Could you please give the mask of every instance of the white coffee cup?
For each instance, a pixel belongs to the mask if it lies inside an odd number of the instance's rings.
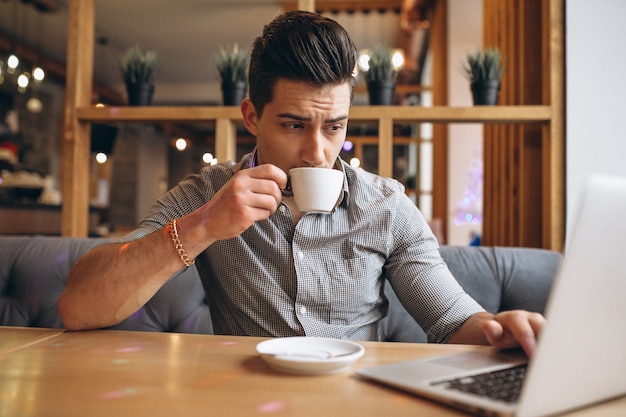
[[[292,168],[289,172],[291,188],[297,206],[300,211],[308,212],[329,213],[335,206],[337,202],[344,183],[344,175],[342,171],[333,169],[308,167]]]

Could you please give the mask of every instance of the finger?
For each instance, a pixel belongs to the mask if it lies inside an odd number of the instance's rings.
[[[511,331],[515,339],[518,341],[528,357],[532,357],[536,348],[537,340],[540,332],[545,322],[543,316],[537,313],[531,313],[526,312],[515,315],[514,317],[516,325],[513,326]]]
[[[266,185],[264,189],[252,191],[251,195],[246,205],[251,208],[266,211],[266,214],[261,218],[264,219],[276,211],[282,199],[281,191],[277,187],[276,183],[271,182],[271,184]],[[261,220],[260,218],[255,220]]]
[[[268,165],[267,169],[257,169],[258,167],[237,172],[234,177],[230,179],[226,186],[222,190],[229,190],[224,192],[230,194],[233,199],[233,204],[253,207],[267,209],[273,213],[282,200],[281,191],[278,184],[274,178],[277,171],[284,175],[282,171],[276,167],[271,168]],[[271,201],[266,199],[266,196],[271,196]]]
[[[288,178],[286,173],[283,170],[272,164],[263,164],[250,169],[251,170],[246,170],[252,178],[261,179],[266,179],[274,181],[277,185],[279,189],[283,189],[286,187]]]
[[[483,325],[483,332],[489,343],[490,344],[496,347],[504,349],[505,348],[509,348],[517,345],[517,343],[509,334],[508,339],[503,326],[497,321],[494,319],[486,321]]]
[[[539,313],[531,313],[524,311],[508,311],[510,312],[500,313],[493,318],[501,324],[503,331],[503,335],[500,339],[500,344],[505,347],[513,347],[517,345],[521,346],[525,353],[530,357],[533,355],[536,345],[537,337],[542,327],[545,319]]]

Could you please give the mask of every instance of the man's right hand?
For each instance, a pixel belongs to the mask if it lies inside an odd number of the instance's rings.
[[[287,185],[287,175],[279,168],[270,164],[265,164],[248,169],[240,170],[216,193],[214,197],[195,213],[191,215],[204,223],[210,228],[207,232],[214,240],[220,240],[234,238],[242,233],[257,221],[267,219],[278,207],[282,199],[281,189]]]

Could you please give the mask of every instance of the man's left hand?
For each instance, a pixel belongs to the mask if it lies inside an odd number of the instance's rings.
[[[491,320],[485,321],[482,326],[484,334],[490,344],[496,347],[503,349],[512,348],[521,346],[528,357],[531,357],[535,349],[538,337],[546,321],[544,317],[540,314],[521,310],[514,310],[497,313]]]

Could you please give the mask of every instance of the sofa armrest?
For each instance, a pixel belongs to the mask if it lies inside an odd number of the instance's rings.
[[[130,330],[163,331],[182,333],[213,334],[213,329],[209,309],[205,294],[201,284],[197,270],[195,266],[183,269],[173,276],[141,309],[117,325],[109,327],[107,329]]]
[[[0,237],[0,325],[34,327],[63,328],[57,309],[57,301],[65,286],[66,278],[70,268],[84,252],[105,241],[100,239],[80,238],[67,239],[52,237],[18,237]]]
[[[64,328],[58,313],[57,301],[66,284],[67,275],[74,264],[82,255],[95,246],[107,243],[107,239],[91,238],[73,238],[40,236],[32,237],[14,237],[2,236],[0,240],[0,325],[32,327]],[[146,331],[162,331],[200,333],[213,333],[209,311],[204,292],[195,267],[182,270],[168,281],[141,309],[117,325],[109,328]]]

